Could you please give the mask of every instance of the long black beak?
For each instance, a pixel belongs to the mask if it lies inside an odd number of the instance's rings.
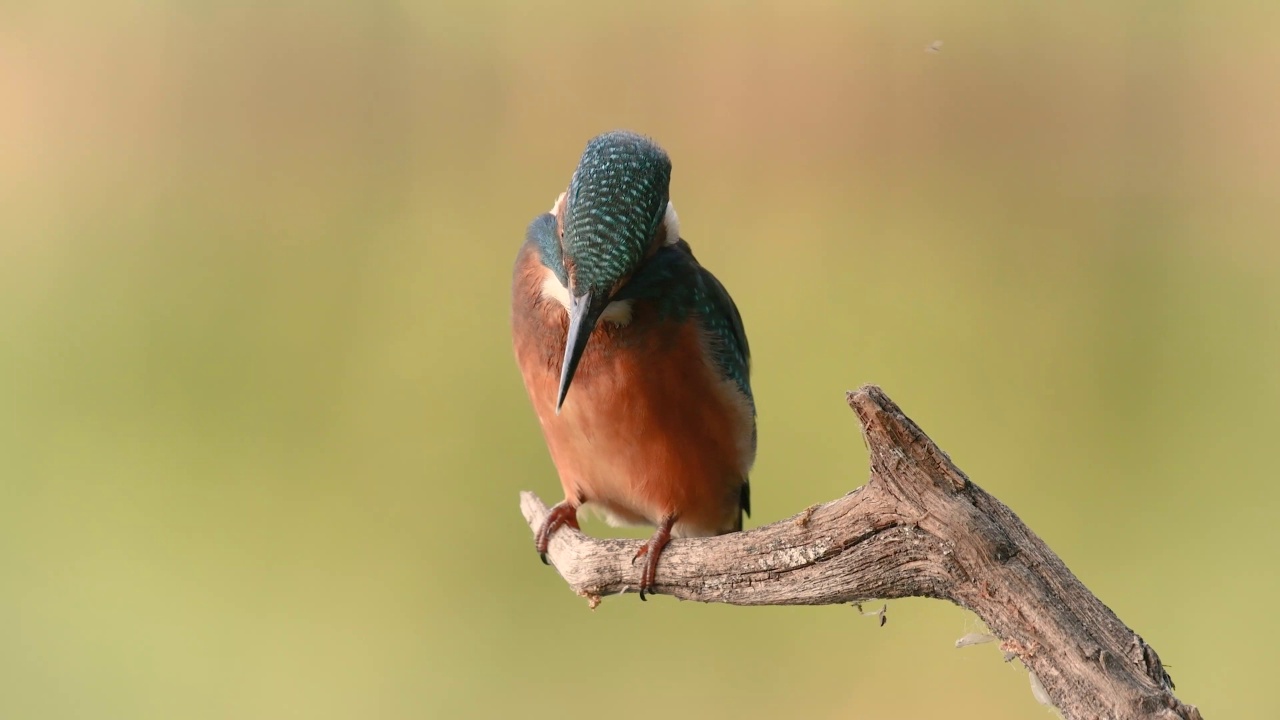
[[[571,296],[569,312],[570,317],[556,409],[557,415],[563,403],[589,338],[601,315],[609,304],[610,298],[605,294],[599,294],[588,291],[580,296]]]

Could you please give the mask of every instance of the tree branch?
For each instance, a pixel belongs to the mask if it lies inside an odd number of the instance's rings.
[[[869,483],[834,501],[812,507],[794,517],[748,531],[710,538],[674,540],[663,553],[654,590],[683,599],[744,605],[817,605],[912,597],[944,599],[973,611],[1040,681],[1049,699],[1070,720],[1158,718],[1200,720],[1198,709],[1179,701],[1155,651],[1117,618],[1009,508],[977,486],[878,387],[869,385],[846,397],[862,424],[872,463]],[[548,557],[569,585],[595,607],[601,596],[631,591],[640,571],[630,563],[640,541],[592,538],[564,527],[551,540]],[[522,512],[535,533],[548,510],[534,494],[526,492],[521,495]]]

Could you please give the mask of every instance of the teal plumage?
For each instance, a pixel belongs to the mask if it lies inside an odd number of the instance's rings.
[[[750,367],[750,350],[742,320],[736,305],[724,287],[712,273],[698,264],[687,241],[681,240],[656,252],[613,297],[618,300],[631,299],[653,303],[663,320],[677,323],[694,319],[711,338],[710,350],[717,368],[723,377],[733,381],[754,409],[754,400],[749,381]]]
[[[529,225],[526,231],[526,244],[531,244],[537,248],[539,259],[542,265],[552,271],[562,286],[568,287],[568,279],[556,226],[556,217],[550,213],[545,213],[536,217]]]
[[[586,147],[567,191],[564,219],[565,234],[574,240],[566,250],[577,270],[576,279],[584,287],[603,292],[611,292],[613,283],[644,256],[662,220],[668,201],[671,164],[665,152],[644,137],[624,131],[616,131],[593,138]]]

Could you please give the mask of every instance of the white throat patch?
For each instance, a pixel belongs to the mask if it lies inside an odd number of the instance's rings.
[[[556,301],[567,314],[569,310],[570,296],[568,289],[561,283],[553,271],[548,268],[544,268],[544,278],[541,288],[542,296]],[[607,306],[600,318],[600,322],[607,322],[621,327],[630,324],[632,317],[632,300],[613,301]]]
[[[678,217],[673,204],[670,200],[666,207],[663,220],[663,225],[665,229],[664,245],[674,245],[680,238],[680,231]]]

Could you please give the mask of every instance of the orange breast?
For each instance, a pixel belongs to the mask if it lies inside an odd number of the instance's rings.
[[[605,323],[594,331],[559,416],[554,410],[567,324],[563,307],[540,296],[541,268],[534,256],[517,275],[513,317],[516,352],[524,380],[567,497],[578,498],[599,509],[614,524],[658,523],[672,514],[678,519],[673,532],[679,536],[720,534],[741,528],[740,494],[754,458],[751,408],[732,382],[723,381],[707,360],[705,341],[696,324],[661,322],[649,307],[633,306],[631,322],[622,328]]]

